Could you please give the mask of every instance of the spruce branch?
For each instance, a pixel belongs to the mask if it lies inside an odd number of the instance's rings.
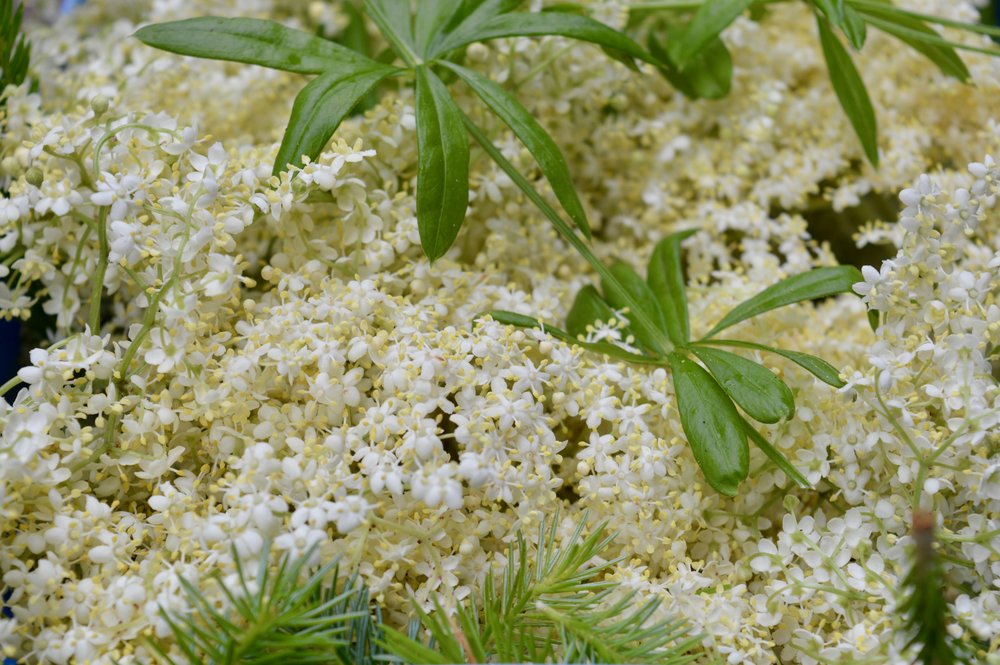
[[[691,662],[696,656],[690,652],[700,641],[681,620],[651,621],[660,604],[656,598],[640,603],[633,592],[623,592],[618,583],[605,577],[621,559],[602,560],[600,556],[614,538],[603,523],[586,536],[582,521],[562,547],[556,545],[558,517],[540,527],[533,558],[526,540],[520,536],[507,552],[508,564],[499,578],[490,572],[481,590],[466,602],[447,611],[435,598],[433,612],[416,611],[429,640],[422,641],[387,628],[385,632],[385,645],[398,661],[426,663],[541,662],[585,663],[644,663],[670,665]]]

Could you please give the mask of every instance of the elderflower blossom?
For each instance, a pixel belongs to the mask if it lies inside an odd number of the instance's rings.
[[[975,89],[943,77],[914,54],[874,34],[859,59],[881,116],[882,169],[870,170],[845,118],[816,126],[835,104],[805,6],[778,4],[760,22],[742,18],[724,35],[739,66],[726,102],[686,101],[654,74],[625,74],[620,64],[558,39],[516,40],[469,49],[476,66],[517,90],[566,154],[599,235],[595,252],[643,265],[655,240],[675,229],[700,228],[687,242],[691,325],[696,335],[767,283],[836,260],[803,215],[809,207],[885,206],[900,191],[901,215],[888,214],[859,241],[894,242],[893,257],[864,269],[856,294],[787,308],[739,324],[732,336],[816,354],[843,369],[847,387],[837,392],[783,359],[768,360],[796,394],[796,416],[764,432],[814,486],[800,491],[756,449],[738,497],[728,500],[708,488],[685,440],[668,372],[616,363],[530,330],[516,331],[479,314],[499,307],[561,322],[577,289],[594,280],[501,171],[487,159],[473,163],[469,218],[455,248],[431,267],[421,253],[413,193],[416,136],[412,95],[388,91],[373,108],[346,121],[321,156],[275,178],[269,174],[284,120],[301,79],[285,73],[163,54],[128,38],[139,24],[187,17],[194,9],[172,1],[90,0],[87,9],[54,28],[35,27],[33,62],[45,84],[40,94],[11,88],[0,145],[17,163],[0,206],[0,251],[15,251],[0,289],[0,316],[27,319],[35,304],[54,317],[55,344],[32,351],[9,403],[0,403],[0,580],[9,614],[0,619],[0,644],[20,662],[147,662],[142,636],[169,637],[162,611],[188,611],[181,579],[197,585],[216,571],[233,582],[237,562],[255,561],[269,541],[279,551],[354,561],[389,621],[405,624],[412,595],[427,608],[435,591],[468,597],[519,530],[528,533],[559,507],[567,524],[587,514],[616,528],[617,579],[705,635],[705,645],[730,663],[904,662],[903,645],[892,637],[913,502],[940,515],[939,534],[962,592],[954,604],[965,629],[988,642],[996,663],[1000,630],[1000,477],[995,449],[1000,410],[995,351],[1000,343],[1000,215],[995,207],[1000,170],[982,151],[1000,152],[992,101],[1000,85],[996,60],[969,55]],[[266,16],[342,29],[343,17],[314,3],[303,14],[271,0],[210,0],[197,13]],[[922,10],[965,19],[969,3],[921,0]],[[623,23],[625,3],[601,0],[592,9],[609,23]],[[507,133],[496,142],[527,173],[533,163]],[[592,340],[621,340],[625,315],[590,332]],[[880,314],[877,333],[865,323],[865,305]],[[96,223],[107,224],[105,266]],[[558,56],[558,68],[533,69],[538,62]],[[939,166],[974,161],[968,172]]]

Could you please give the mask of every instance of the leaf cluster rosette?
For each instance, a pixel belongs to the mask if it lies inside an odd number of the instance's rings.
[[[135,37],[151,46],[183,55],[240,62],[316,76],[298,93],[272,170],[275,174],[303,163],[303,157],[315,159],[342,121],[387,78],[407,76],[415,91],[418,162],[416,201],[421,243],[427,258],[438,259],[452,246],[465,218],[469,195],[469,134],[482,144],[482,135],[453,97],[444,80],[454,78],[467,85],[492,113],[506,124],[533,156],[561,206],[580,232],[589,237],[590,229],[584,208],[573,185],[568,166],[555,142],[521,103],[493,81],[461,65],[468,45],[506,37],[560,36],[600,46],[612,56],[634,67],[634,59],[656,61],[627,35],[581,14],[559,11],[517,12],[521,0],[425,0],[412,12],[409,0],[364,0],[364,10],[387,43],[392,56],[380,58],[404,65],[386,64],[338,43],[270,21],[244,18],[204,17],[151,25],[138,30]]]
[[[742,340],[718,338],[718,334],[734,325],[780,307],[850,292],[853,284],[861,280],[861,273],[853,266],[822,267],[781,280],[734,307],[701,338],[692,341],[691,336],[681,250],[681,242],[695,232],[688,230],[670,235],[658,243],[650,259],[645,281],[626,262],[618,261],[610,269],[643,309],[644,317],[634,317],[621,289],[609,281],[602,282],[600,290],[588,284],[577,293],[562,330],[527,316],[507,311],[491,311],[492,318],[510,325],[540,329],[558,339],[627,363],[668,367],[672,374],[682,428],[709,485],[724,495],[734,496],[749,472],[749,439],[799,486],[808,487],[807,479],[742,415],[764,424],[774,424],[794,416],[794,395],[788,386],[764,365],[719,347],[744,349],[778,355],[798,365],[828,385],[839,388],[844,385],[836,368],[820,358],[800,352]],[[632,348],[606,341],[591,341],[587,338],[595,325],[620,323],[622,311],[628,318],[621,335]]]

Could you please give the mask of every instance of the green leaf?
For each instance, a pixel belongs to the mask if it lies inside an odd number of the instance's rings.
[[[450,22],[453,16],[461,9],[463,4],[462,0],[421,0],[418,10],[415,15],[414,36],[415,47],[418,53],[426,56],[428,48]]]
[[[535,13],[519,12],[495,16],[478,24],[462,25],[439,43],[431,58],[436,58],[447,52],[471,43],[507,37],[557,35],[588,42],[625,53],[634,58],[657,64],[652,57],[629,37],[618,31],[588,17],[560,12],[549,12]]]
[[[342,3],[343,9],[348,18],[347,24],[337,40],[342,45],[367,57],[373,57],[374,53],[371,37],[368,31],[365,16],[354,1],[347,1]],[[377,90],[373,89],[360,100],[350,112],[352,116],[360,115],[376,105],[378,101]]]
[[[277,174],[287,169],[289,164],[301,167],[303,154],[314,160],[325,146],[339,125],[356,104],[384,78],[398,71],[393,68],[375,65],[376,67],[345,75],[336,70],[316,77],[297,94],[292,112],[274,163],[273,174]]]
[[[617,282],[617,279],[609,268],[599,259],[594,254],[588,245],[574,230],[571,225],[565,222],[558,213],[521,173],[506,159],[502,153],[489,139],[464,113],[462,119],[471,136],[511,179],[514,183],[550,222],[562,238],[581,254],[588,263],[603,279]],[[632,302],[633,318],[644,319],[647,329],[656,330],[654,322],[643,313],[637,302]],[[664,333],[657,331],[657,337],[661,347],[670,347],[669,337]],[[633,300],[626,290],[627,300]]]
[[[690,338],[689,321],[687,306],[685,284],[681,254],[681,242],[697,231],[692,229],[671,234],[657,244],[650,259],[647,274],[647,280],[659,303],[664,319],[666,330],[672,342],[678,346],[686,345]]]
[[[748,422],[744,420],[744,426],[749,437],[766,456],[795,483],[804,488],[810,488],[811,486],[807,479],[794,467],[784,454],[775,447],[766,439]]]
[[[696,346],[691,349],[704,363],[730,397],[748,414],[757,421],[772,424],[791,417],[794,413],[794,397],[788,386],[769,370],[758,363],[728,352],[717,349]]]
[[[862,16],[850,6],[845,4],[843,0],[813,0],[813,4],[821,10],[831,25],[838,27],[847,37],[851,44],[856,50],[860,50],[864,44],[867,32],[865,22]]]
[[[941,43],[942,39],[939,34],[922,21],[903,15],[893,15],[892,20],[881,21],[877,18],[872,18],[872,24],[884,32],[897,38],[933,62],[945,75],[967,83],[971,78],[971,74],[953,46]]]
[[[818,14],[817,21],[820,39],[831,82],[842,107],[847,115],[861,143],[867,157],[873,166],[878,167],[877,125],[874,109],[863,81],[848,53],[830,29],[827,22]]]
[[[451,20],[442,32],[443,36],[459,30],[470,30],[496,16],[510,12],[522,5],[525,0],[464,0],[459,11],[454,14]]]
[[[415,67],[420,63],[420,59],[417,55],[413,31],[410,0],[364,0],[364,6],[367,14],[379,29],[382,35],[401,59],[410,67]]]
[[[419,162],[416,200],[419,231],[424,252],[431,261],[441,257],[453,243],[464,220],[468,204],[469,148],[461,111],[456,106],[444,84],[425,64],[416,67],[416,118]]]
[[[586,350],[635,364],[646,365],[658,365],[662,364],[659,360],[633,353],[607,342],[589,342],[581,341],[578,337],[556,327],[544,324],[529,316],[502,310],[494,310],[488,313],[495,320],[504,324],[524,328],[536,328],[564,342],[577,346]]]
[[[611,266],[610,271],[613,276],[626,291],[633,301],[641,307],[646,317],[626,315],[638,341],[649,350],[662,356],[667,350],[658,343],[659,331],[666,332],[667,328],[663,312],[655,295],[646,282],[625,262],[618,261]],[[602,279],[601,286],[605,301],[618,311],[629,307],[628,299],[617,286],[607,279]]]
[[[672,40],[667,46],[671,62],[683,71],[692,63],[697,55],[716,38],[752,4],[754,0],[714,0],[700,5],[691,22],[679,39]]]
[[[340,45],[299,30],[288,28],[274,21],[244,18],[201,17],[150,25],[140,29],[133,35],[147,45],[177,54],[245,63],[304,74],[317,74],[336,71],[346,73],[377,64],[368,58]]]
[[[575,189],[565,160],[558,147],[549,135],[526,109],[500,86],[478,73],[450,62],[441,62],[444,66],[456,73],[498,117],[504,121],[534,157],[560,203],[579,229],[589,238],[591,234],[585,211]]]
[[[813,300],[837,294],[852,292],[853,284],[863,280],[860,271],[853,266],[842,265],[814,269],[804,273],[787,278],[769,287],[732,309],[703,339],[707,339],[724,329],[749,318],[754,317],[771,310],[806,300]]]
[[[996,37],[1000,37],[1000,27],[981,23],[973,23],[958,21],[944,17],[920,13],[890,4],[884,0],[849,0],[850,4],[861,11],[869,11],[881,14],[890,20],[895,20],[896,16],[906,16],[930,23],[974,33],[990,35]]]
[[[708,372],[696,363],[678,354],[669,356],[682,427],[688,439],[697,462],[703,471],[710,486],[726,496],[736,496],[740,482],[747,477],[749,470],[749,450],[743,421],[735,406],[722,388]]]
[[[851,44],[856,50],[860,50],[864,45],[867,35],[867,27],[864,17],[851,7],[846,4],[843,9],[843,21],[842,30],[847,37]]]
[[[880,311],[875,309],[868,309],[867,313],[867,317],[870,327],[873,332],[877,333],[880,323]]]
[[[650,32],[647,43],[650,53],[663,62],[657,68],[673,87],[690,99],[721,99],[728,95],[731,88],[733,67],[730,53],[723,41],[717,37],[712,40],[692,58],[687,67],[682,71],[671,62],[668,54],[655,34]]]
[[[569,311],[566,321],[567,331],[575,337],[586,337],[588,327],[596,323],[609,321],[616,318],[614,310],[605,302],[596,289],[591,285],[587,285],[579,290]]]
[[[772,347],[761,344],[737,340],[705,340],[698,343],[720,346],[727,346],[752,349],[773,353],[792,361],[808,371],[823,382],[836,388],[840,388],[847,384],[839,378],[839,371],[833,366],[822,359],[805,353]]]

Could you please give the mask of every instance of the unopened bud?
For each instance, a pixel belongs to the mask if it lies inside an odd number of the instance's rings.
[[[0,163],[0,174],[11,176],[19,175],[22,169],[17,159],[12,156],[6,156]]]
[[[91,101],[91,107],[97,116],[102,116],[108,109],[111,101],[104,95],[96,95]]]
[[[25,174],[25,180],[31,185],[38,188],[42,183],[44,178],[41,170],[36,167],[31,167]]]

